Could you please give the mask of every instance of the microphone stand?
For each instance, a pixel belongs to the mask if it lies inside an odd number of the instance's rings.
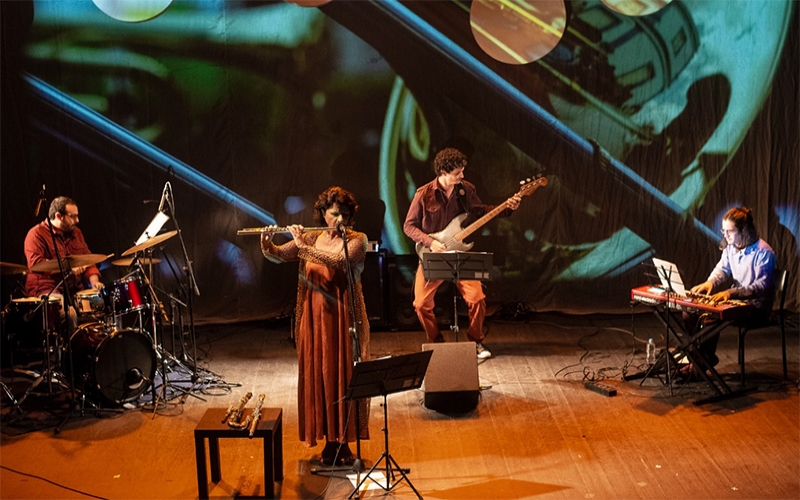
[[[72,295],[67,280],[68,276],[64,268],[64,264],[61,259],[59,252],[55,231],[48,212],[47,221],[53,247],[54,255],[58,263],[61,280],[61,284],[63,284],[62,305],[65,314],[66,324],[66,339],[70,370],[69,379],[71,403],[75,403],[74,365],[71,341],[73,333],[70,313],[73,307]],[[52,382],[50,374],[51,369],[50,362],[50,348],[47,312],[50,295],[58,289],[58,284],[44,296],[43,326],[45,330],[46,358],[48,377],[48,387],[51,394],[52,392]],[[70,418],[71,414],[68,414],[64,420],[55,430],[56,434],[60,431],[60,427]],[[44,196],[44,185],[41,193],[43,204],[46,205],[46,199]]]
[[[69,363],[69,380],[71,404],[72,408],[59,425],[54,429],[54,433],[59,434],[61,429],[74,414],[78,413],[83,417],[85,409],[86,395],[85,387],[83,387],[80,404],[77,403],[75,388],[74,365],[73,352],[71,342],[74,332],[70,312],[74,310],[72,294],[67,279],[72,271],[64,269],[64,264],[59,253],[54,227],[48,213],[47,222],[53,245],[54,254],[58,264],[63,286],[63,305],[66,322],[66,340]],[[45,307],[44,320],[48,367],[48,371],[52,369],[49,366],[49,332],[47,332],[48,322],[46,312],[48,307]],[[49,303],[50,294],[57,290],[58,284],[44,296],[45,304]],[[102,409],[90,402],[96,412],[104,411],[119,412],[115,409]],[[48,385],[52,383],[48,372]]]
[[[359,322],[356,315],[354,286],[355,280],[352,266],[349,255],[347,236],[347,228],[340,222],[336,227],[340,233],[343,241],[343,248],[347,279],[348,285],[347,285],[349,301],[350,324],[349,331],[352,338],[352,350],[354,365],[361,361],[361,356],[360,341],[358,331]],[[361,456],[360,420],[359,405],[359,401],[354,402],[356,417],[356,457],[352,465],[348,470],[352,470],[359,473],[365,470]],[[329,472],[335,470],[342,470],[334,464],[331,470],[324,472]],[[317,473],[322,472],[320,469],[311,473]],[[345,444],[346,442],[346,431],[345,429]]]
[[[188,394],[192,392],[193,388],[200,380],[198,373],[200,369],[197,364],[196,351],[196,338],[193,314],[193,295],[201,296],[192,266],[175,212],[174,197],[171,186],[168,182],[165,188],[165,205],[169,212],[175,226],[182,250],[185,263],[184,269],[187,281],[186,287],[188,318],[188,326],[191,346],[190,369],[192,387],[189,388],[183,398]],[[242,384],[229,384],[220,376],[208,370],[202,369],[214,378],[215,385],[222,385],[228,387],[238,387]],[[184,340],[181,338],[182,346]]]

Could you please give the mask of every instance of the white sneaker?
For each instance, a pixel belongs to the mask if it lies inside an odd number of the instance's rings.
[[[492,355],[490,351],[484,346],[480,343],[476,343],[476,348],[477,358],[480,359],[487,359],[491,357]]]

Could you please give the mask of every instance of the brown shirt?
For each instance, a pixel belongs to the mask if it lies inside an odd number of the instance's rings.
[[[451,194],[448,198],[445,191],[438,182],[438,179],[434,179],[417,190],[410,206],[404,225],[404,231],[407,236],[426,247],[430,247],[433,241],[429,234],[440,231],[445,228],[454,217],[463,211],[459,203],[456,191],[460,187],[456,185]],[[467,181],[462,181],[464,196],[467,208],[472,216],[479,217],[492,210],[494,206],[484,204],[477,195],[475,186]],[[507,216],[513,212],[508,208],[500,215]]]

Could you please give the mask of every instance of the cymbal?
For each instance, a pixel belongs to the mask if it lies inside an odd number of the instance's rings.
[[[27,266],[23,265],[5,262],[0,262],[0,274],[5,275],[24,274],[28,272]]]
[[[177,229],[172,231],[155,236],[141,243],[130,248],[121,254],[122,257],[124,257],[145,249],[149,248],[170,238],[177,234]]]
[[[130,266],[134,260],[131,256],[131,258],[127,258],[115,260],[110,263],[117,266]],[[149,258],[143,257],[138,259],[138,262],[144,265],[153,264],[161,263],[161,259],[155,258]]]
[[[114,255],[112,254],[107,255],[99,254],[83,254],[65,257],[61,261],[64,269],[72,269],[97,264]],[[59,272],[59,265],[57,259],[53,259],[40,262],[31,267],[31,271],[42,273],[52,273]]]

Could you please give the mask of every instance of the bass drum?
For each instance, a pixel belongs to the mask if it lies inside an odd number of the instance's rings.
[[[156,358],[154,348],[149,338],[139,330],[129,329],[118,329],[98,323],[89,323],[81,326],[75,331],[70,340],[74,370],[73,375],[77,385],[79,380],[85,380],[85,388],[87,392],[98,394],[110,402],[120,404],[135,400],[148,388],[154,378],[156,366]],[[69,354],[65,358],[69,366]]]

